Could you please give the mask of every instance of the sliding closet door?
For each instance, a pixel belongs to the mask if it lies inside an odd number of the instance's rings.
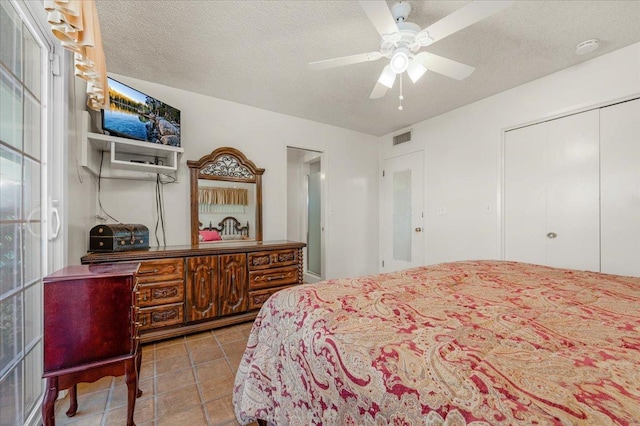
[[[547,239],[542,237],[547,233],[546,212],[545,143],[545,124],[540,124],[510,131],[506,133],[505,148],[505,259],[538,264],[547,264],[546,251]]]
[[[640,276],[640,100],[634,100],[601,109],[601,198],[602,202],[601,213],[601,250],[602,272],[625,275]]]
[[[599,112],[594,110],[547,122],[546,152],[547,180],[547,240],[547,265],[595,271],[600,271],[599,204]],[[556,238],[550,238],[549,233],[556,233]]]
[[[598,271],[600,267],[599,231],[599,138],[598,111],[590,111],[507,132],[505,144],[505,259],[567,268]]]

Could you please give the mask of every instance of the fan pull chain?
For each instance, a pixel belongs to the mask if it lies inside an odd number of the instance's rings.
[[[403,79],[402,78],[402,74],[400,74],[400,80],[399,89],[400,87],[399,104],[398,108],[401,112],[403,110],[402,101],[404,99],[402,89],[403,85],[402,84]]]

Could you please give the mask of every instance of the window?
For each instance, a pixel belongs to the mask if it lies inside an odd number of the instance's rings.
[[[42,223],[46,176],[45,162],[42,155],[46,150],[47,121],[44,117],[49,85],[48,56],[51,48],[42,42],[42,35],[35,30],[31,16],[18,9],[18,3],[0,1],[0,425],[20,425],[28,422],[38,410],[43,389],[42,368],[42,277],[46,267],[46,240]]]

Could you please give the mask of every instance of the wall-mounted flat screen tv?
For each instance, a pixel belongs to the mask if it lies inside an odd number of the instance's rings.
[[[110,99],[109,108],[102,109],[102,129],[107,134],[154,143],[178,147],[181,147],[180,130],[180,111],[155,98],[143,93],[113,79],[108,76],[109,95]]]

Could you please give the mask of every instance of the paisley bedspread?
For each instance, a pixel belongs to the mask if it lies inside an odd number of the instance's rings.
[[[278,292],[265,303],[256,320],[236,376],[233,401],[237,418],[242,425],[259,418],[276,425],[509,425],[522,424],[553,425],[640,425],[640,279],[499,261],[470,261],[448,263],[385,274],[303,285]]]

